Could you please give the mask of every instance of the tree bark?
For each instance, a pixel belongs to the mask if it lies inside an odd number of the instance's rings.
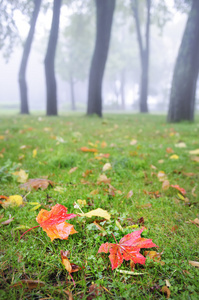
[[[112,22],[115,5],[115,0],[96,0],[96,36],[95,47],[92,59],[90,70],[89,78],[88,97],[87,115],[93,114],[97,114],[100,117],[102,117],[102,84],[105,67],[109,48],[111,33]]]
[[[59,28],[60,13],[61,5],[62,0],[54,0],[53,9],[53,14],[51,28],[48,44],[47,50],[44,63],[45,65],[46,88],[47,90],[47,108],[46,113],[48,116],[51,115],[57,115],[57,90],[55,74],[55,58],[57,42],[58,38]]]
[[[20,68],[18,76],[18,79],[20,91],[20,113],[23,114],[29,114],[28,99],[28,92],[26,80],[26,72],[28,60],[34,35],[36,23],[39,13],[41,4],[41,0],[34,0],[34,9],[31,20],[29,32],[24,46]]]
[[[121,105],[123,110],[125,110],[125,70],[122,70],[121,73],[121,84],[120,88],[121,96]]]
[[[198,76],[199,68],[199,0],[192,0],[192,5],[190,13],[187,22],[178,54],[174,70],[171,90],[170,97],[169,109],[167,119],[168,122],[178,122],[183,120],[194,121],[194,109],[195,103],[196,85]]]
[[[145,48],[144,46],[143,39],[141,33],[140,22],[138,8],[138,4],[137,0],[132,0],[132,8],[134,16],[136,28],[138,42],[140,55],[141,69],[140,91],[140,98],[139,100],[140,112],[145,113],[149,112],[148,111],[148,106],[147,102],[148,94],[148,82],[149,62],[149,52],[150,44],[149,46],[150,32],[150,18],[151,0],[146,0],[147,12],[147,16],[145,32]]]

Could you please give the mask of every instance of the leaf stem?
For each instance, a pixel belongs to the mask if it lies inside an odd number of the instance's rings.
[[[117,245],[118,243],[113,233],[111,233],[113,237],[116,242]]]
[[[20,239],[28,232],[33,229],[41,226],[39,225],[36,226],[31,228],[24,232],[20,237]]]
[[[75,288],[76,285],[74,280],[70,272],[69,274],[73,282]]]

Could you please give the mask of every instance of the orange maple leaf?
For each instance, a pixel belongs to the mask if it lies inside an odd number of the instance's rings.
[[[115,244],[111,243],[106,243],[101,245],[98,251],[98,253],[104,252],[106,253],[110,252],[109,258],[111,262],[112,267],[112,271],[113,270],[118,267],[122,264],[123,260],[131,260],[135,263],[145,264],[145,262],[146,258],[142,255],[139,252],[141,248],[159,247],[157,245],[153,243],[151,239],[141,238],[141,234],[144,229],[145,228],[138,230],[124,236],[120,241],[120,242]]]
[[[45,231],[52,241],[56,238],[63,239],[67,239],[70,234],[72,234],[77,233],[77,232],[71,224],[65,222],[65,220],[68,220],[77,216],[76,214],[67,214],[67,208],[64,206],[60,204],[56,204],[56,205],[52,207],[51,211],[46,211],[48,210],[41,209],[36,219],[36,220],[40,225],[44,231]]]
[[[93,152],[94,153],[99,151],[95,148],[82,147],[80,148],[82,152]]]
[[[180,191],[182,195],[185,195],[186,193],[185,189],[180,187],[179,185],[172,185],[170,186]]]

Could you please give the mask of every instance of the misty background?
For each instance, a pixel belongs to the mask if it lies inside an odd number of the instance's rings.
[[[71,110],[71,89],[68,71],[71,67],[71,61],[75,60],[72,66],[76,73],[74,76],[74,93],[76,109],[85,111],[87,102],[88,76],[95,39],[95,15],[93,7],[90,13],[81,11],[79,13],[88,18],[88,22],[83,21],[79,24],[78,5],[69,7],[63,5],[61,11],[59,36],[56,54],[56,71],[57,89],[58,109],[60,113]],[[125,19],[123,14],[120,9],[120,4],[118,4],[115,11],[109,52],[103,84],[103,110],[114,111],[122,109],[126,111],[138,111],[140,71],[140,65],[139,52],[132,11],[130,9]],[[150,36],[149,92],[148,103],[150,112],[156,111],[159,112],[167,111],[168,107],[170,88],[174,66],[179,47],[188,16],[187,13],[176,11],[173,6],[172,1],[168,1],[169,8],[171,13],[166,23],[162,28],[152,21]],[[27,79],[29,103],[30,111],[40,111],[45,112],[46,104],[46,91],[44,65],[44,60],[51,23],[52,14],[52,10],[48,9],[46,13],[40,12],[37,23],[32,47],[28,63],[26,79]],[[0,53],[0,66],[1,70],[0,75],[1,86],[0,93],[0,106],[1,110],[13,109],[19,111],[20,99],[18,80],[18,74],[22,55],[23,45],[28,33],[29,27],[29,18],[21,13],[17,10],[14,16],[20,35],[21,41],[15,48],[7,63],[2,53]],[[125,104],[122,108],[121,90],[122,81],[121,76],[125,78],[124,90]],[[83,62],[76,59],[82,53]],[[73,38],[69,38],[72,34]]]

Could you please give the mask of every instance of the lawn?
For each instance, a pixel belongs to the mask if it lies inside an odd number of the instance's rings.
[[[0,262],[1,266],[0,283],[0,299],[82,299],[163,299],[199,299],[199,269],[192,262],[199,262],[199,184],[199,152],[189,152],[199,149],[199,119],[194,123],[166,124],[164,116],[150,115],[132,115],[107,115],[102,119],[77,115],[71,115],[59,117],[29,116],[2,116],[0,122],[0,179],[1,189],[0,194],[5,196],[20,195],[24,198],[21,206],[5,205],[6,200],[2,198],[0,209]],[[143,228],[142,237],[152,240],[159,248],[140,249],[140,253],[146,256],[146,250],[151,251],[144,265],[125,261],[116,269],[112,270],[108,253],[98,253],[100,245],[107,242],[116,244],[124,235]],[[70,235],[67,240],[55,239],[52,242],[46,232],[40,227],[32,229],[20,238],[25,231],[38,225],[36,218],[41,209],[49,210],[57,204],[61,204],[68,208],[68,214],[86,213],[99,208],[107,211],[111,216],[110,220],[99,216],[88,217],[79,215],[66,221],[73,225],[77,233]],[[37,178],[48,179],[54,183],[45,189],[27,191],[20,188],[21,182]],[[60,250],[70,251],[70,262],[79,266],[79,271],[72,273],[73,280],[62,263]],[[22,177],[17,172],[23,169],[28,179]],[[86,147],[96,152],[86,152]],[[171,185],[178,186],[179,190]]]

